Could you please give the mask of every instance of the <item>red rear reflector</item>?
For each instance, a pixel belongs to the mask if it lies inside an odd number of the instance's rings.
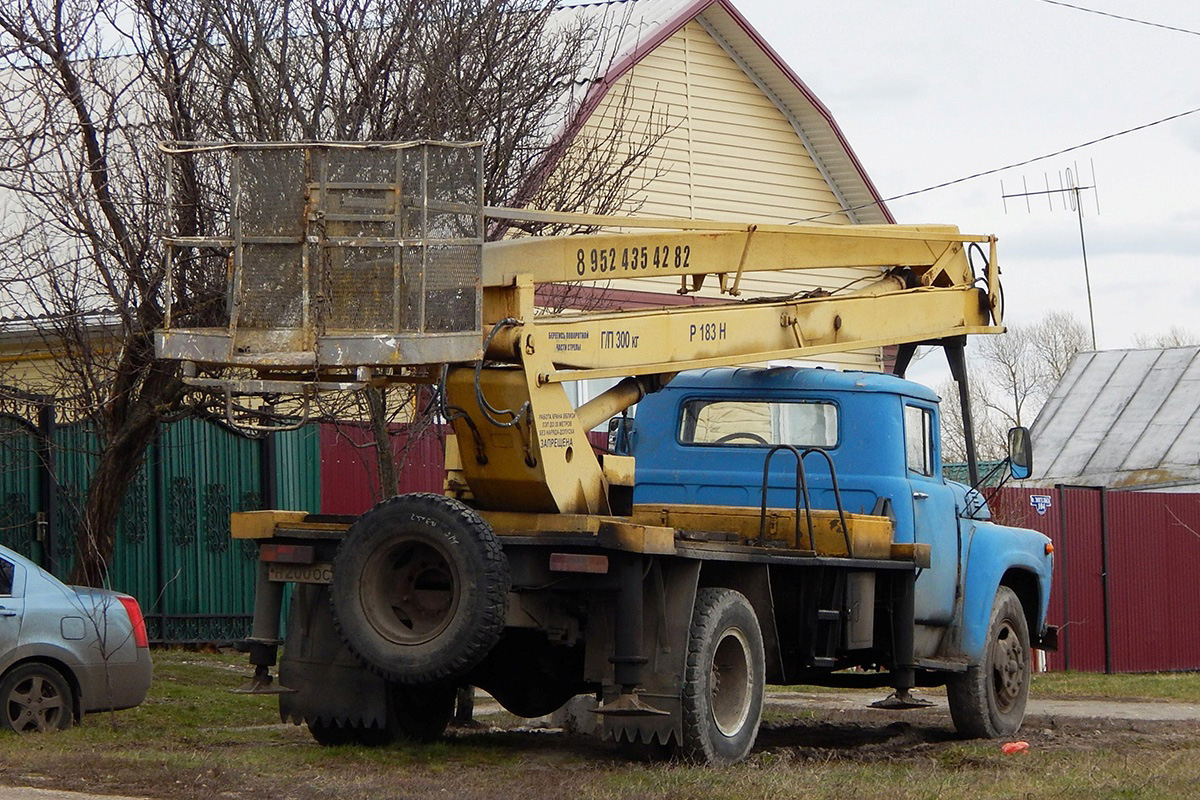
[[[119,594],[118,599],[124,608],[130,620],[135,644],[137,648],[148,648],[148,637],[144,618],[137,600],[131,596]]]
[[[550,571],[604,574],[608,573],[608,557],[604,555],[595,555],[556,553],[551,553],[549,563]]]
[[[305,564],[314,564],[314,547],[307,545],[264,544],[260,548],[260,560],[267,562]]]

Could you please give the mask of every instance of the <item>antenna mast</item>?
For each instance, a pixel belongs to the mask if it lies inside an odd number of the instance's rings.
[[[1081,200],[1080,195],[1086,191],[1092,191],[1096,206],[1096,211],[1099,215],[1098,196],[1095,179],[1094,162],[1090,162],[1091,185],[1081,186],[1077,181],[1076,176],[1079,172],[1077,163],[1065,170],[1065,181],[1063,173],[1059,172],[1059,188],[1054,189],[1050,188],[1048,176],[1044,174],[1046,190],[1030,191],[1024,178],[1022,178],[1023,192],[1005,193],[1003,181],[1001,182],[1002,198],[1007,213],[1007,200],[1013,198],[1026,198],[1027,211],[1031,211],[1030,198],[1036,196],[1047,196],[1050,211],[1054,210],[1053,197],[1058,196],[1062,199],[1064,210],[1068,209],[1076,213],[1078,222],[1087,298],[1092,350],[1097,348],[1092,296],[1086,246],[1086,241]]]

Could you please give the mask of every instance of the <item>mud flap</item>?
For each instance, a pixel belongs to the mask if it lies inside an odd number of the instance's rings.
[[[330,724],[383,729],[387,724],[387,682],[362,666],[344,644],[333,623],[327,586],[321,585],[297,585],[290,604],[286,637],[279,669],[280,682],[296,691],[280,696],[280,717],[283,722]]]
[[[678,743],[682,734],[681,688],[686,667],[688,635],[700,572],[699,561],[654,559],[646,575],[643,589],[644,617],[642,653],[647,657],[642,688],[635,693],[638,700],[666,714],[642,714],[627,716],[617,713],[600,715],[602,737],[620,742],[668,744],[673,739]],[[621,689],[614,681],[613,666],[607,659],[614,651],[612,605],[605,597],[592,604],[590,618],[605,621],[590,631],[587,642],[587,679],[604,684],[602,698],[605,703],[616,700]]]

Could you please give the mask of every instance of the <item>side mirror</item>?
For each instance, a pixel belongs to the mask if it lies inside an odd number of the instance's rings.
[[[608,433],[609,452],[618,455],[631,455],[635,431],[634,417],[623,415],[618,417],[614,417],[609,420]]]
[[[1020,480],[1029,478],[1032,473],[1033,463],[1033,454],[1031,438],[1028,429],[1024,427],[1014,427],[1008,431],[1008,458],[1010,466],[1010,473],[1013,479]]]

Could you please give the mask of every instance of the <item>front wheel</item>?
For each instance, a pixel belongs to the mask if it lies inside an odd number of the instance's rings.
[[[761,717],[765,679],[765,660],[762,634],[753,608],[742,594],[729,589],[705,588],[698,591],[690,630],[683,698],[683,733],[680,751],[686,760],[715,765],[733,764],[746,757],[755,742]]]
[[[966,672],[953,675],[947,683],[948,702],[956,730],[965,738],[997,738],[1012,735],[1018,731],[1023,721],[1031,680],[1031,653],[1028,626],[1020,600],[1010,588],[1002,586],[998,589],[993,605],[982,662],[969,668]]]

